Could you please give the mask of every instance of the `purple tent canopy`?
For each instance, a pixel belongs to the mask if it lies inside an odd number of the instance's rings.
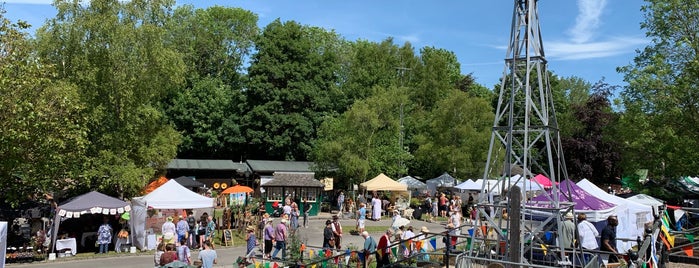
[[[568,180],[561,182],[559,186],[559,201],[564,202],[568,201],[570,195],[575,204],[574,209],[577,211],[596,211],[614,208],[617,205],[607,202],[596,197],[581,188],[569,179]],[[553,197],[551,191],[546,192],[533,198],[529,204],[534,207],[549,208],[553,206],[550,201]]]

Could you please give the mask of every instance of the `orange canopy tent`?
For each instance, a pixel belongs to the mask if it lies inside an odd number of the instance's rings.
[[[254,190],[252,188],[238,184],[238,185],[233,186],[226,189],[221,193],[223,194],[244,193],[246,193],[253,192]]]
[[[156,180],[148,184],[144,190],[144,194],[148,194],[167,182],[168,182],[168,179],[162,176]]]

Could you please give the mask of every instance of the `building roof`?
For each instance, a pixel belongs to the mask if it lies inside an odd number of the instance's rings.
[[[172,179],[174,180],[183,186],[187,188],[194,188],[203,187],[206,185],[196,180],[195,181],[194,177],[183,176]]]
[[[263,160],[246,160],[247,165],[249,166],[252,171],[257,172],[267,173],[282,172],[314,172],[311,168],[314,164],[313,162],[299,161],[285,161]]]
[[[199,170],[234,170],[242,173],[249,170],[248,166],[244,163],[237,163],[230,160],[220,160],[198,159],[174,159],[167,165],[167,169],[176,169]]]
[[[274,172],[274,179],[262,185],[264,187],[282,187],[286,186],[299,187],[324,187],[324,184],[314,178],[314,173],[304,173],[282,172]]]

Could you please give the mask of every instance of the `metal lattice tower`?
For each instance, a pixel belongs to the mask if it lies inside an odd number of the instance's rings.
[[[502,262],[508,266],[531,266],[531,253],[539,249],[541,240],[537,236],[548,230],[559,227],[561,216],[568,212],[572,212],[573,203],[569,200],[559,200],[558,182],[566,180],[567,176],[546,65],[547,65],[540,29],[537,5],[539,0],[515,0],[510,36],[490,144],[483,180],[482,192],[479,198],[478,210],[487,216],[478,218],[476,224],[493,230],[490,239],[498,239],[496,254],[489,254],[478,247],[479,243],[489,243],[484,239],[473,238],[468,253],[469,263],[487,259]],[[531,186],[530,178],[540,173],[548,177],[553,182],[552,193],[547,208],[536,208],[527,204],[526,191],[518,196],[506,196],[516,193],[509,188],[516,183],[527,188]],[[550,250],[557,256],[558,265],[566,265],[563,251]],[[523,176],[512,175],[513,167],[521,167]],[[503,172],[497,172],[498,180],[488,180],[493,172],[501,168]],[[504,220],[501,216],[504,208],[511,215],[510,220]],[[538,215],[546,219],[542,221],[532,221],[532,215]],[[500,199],[494,197],[493,191],[500,192]],[[570,251],[575,249],[562,249]]]

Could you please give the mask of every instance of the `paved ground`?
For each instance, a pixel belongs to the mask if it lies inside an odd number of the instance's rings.
[[[70,257],[51,261],[37,262],[29,264],[7,264],[7,267],[38,267],[67,268],[110,267],[154,267],[153,254],[140,255],[125,253],[123,255],[114,257],[103,257],[95,254],[95,258],[79,260],[70,260]],[[298,232],[299,239],[304,242],[310,247],[318,247],[322,246],[322,236],[325,220],[330,218],[328,213],[309,220],[309,228],[301,228]],[[233,247],[217,247],[218,261],[219,264],[214,267],[238,267],[233,264],[238,257],[244,255],[245,251],[244,245],[236,245]],[[349,230],[354,229],[355,221],[349,220],[341,220],[345,233],[342,244],[345,247],[351,244],[358,246],[363,245],[363,238],[360,236],[349,235]],[[444,231],[444,223],[431,223],[414,220],[410,224],[418,230],[424,225],[432,232],[439,232]],[[365,222],[367,226],[384,226],[388,227],[390,220],[384,220],[377,222],[369,221]],[[371,234],[374,238],[378,239],[382,232],[375,232]],[[198,251],[192,251],[192,258],[197,259]],[[437,243],[441,244],[441,240]],[[281,253],[277,256],[281,257]],[[444,245],[437,245],[441,247]]]

